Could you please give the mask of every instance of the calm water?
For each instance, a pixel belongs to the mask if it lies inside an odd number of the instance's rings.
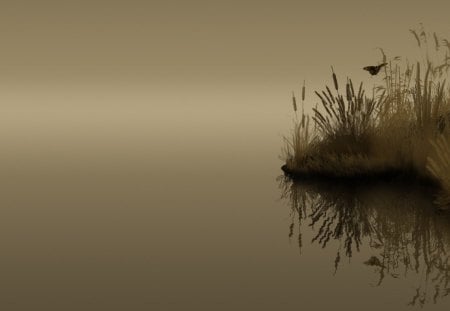
[[[3,102],[23,103],[19,105],[5,105],[0,124],[2,145],[1,160],[2,216],[0,220],[1,254],[0,258],[1,310],[324,310],[408,310],[422,306],[427,310],[445,310],[450,306],[448,249],[450,245],[450,220],[434,211],[428,194],[420,189],[390,185],[345,186],[313,183],[294,184],[281,177],[279,154],[281,137],[290,127],[289,90],[272,86],[273,93],[265,94],[266,86],[245,88],[221,86],[211,93],[154,93],[134,90],[111,95],[110,91],[63,90],[59,93],[42,90],[26,95],[14,90],[2,97]],[[203,103],[215,102],[213,107]],[[261,100],[255,102],[255,93]]]

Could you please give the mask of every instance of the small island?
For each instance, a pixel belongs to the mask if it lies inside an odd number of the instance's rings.
[[[435,202],[443,209],[450,207],[450,87],[446,81],[450,67],[450,42],[434,33],[427,33],[422,29],[410,31],[424,55],[422,60],[411,62],[399,57],[389,58],[381,48],[382,58],[378,64],[362,68],[370,74],[382,77],[382,83],[372,86],[368,95],[363,83],[356,84],[349,78],[343,83],[339,80],[332,67],[332,85],[314,93],[319,102],[309,114],[304,110],[306,88],[304,83],[299,97],[293,92],[294,127],[290,136],[284,138],[285,142],[282,157],[286,164],[281,167],[285,174],[295,179],[309,178],[349,180],[400,179],[417,182],[435,188]]]

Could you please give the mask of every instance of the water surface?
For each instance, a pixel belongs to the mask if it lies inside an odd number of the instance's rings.
[[[291,221],[289,236],[296,241],[301,253],[305,243],[333,251],[335,256],[330,256],[330,263],[333,267],[333,276],[342,273],[342,265],[349,265],[352,270],[360,269],[363,263],[374,275],[367,280],[374,287],[380,288],[394,284],[409,284],[402,289],[411,291],[410,298],[398,296],[409,306],[429,307],[428,304],[440,304],[443,309],[450,291],[450,256],[448,252],[450,245],[450,214],[437,209],[433,202],[434,191],[416,182],[409,183],[397,181],[348,182],[344,181],[327,182],[323,180],[293,181],[283,176],[279,181],[284,194],[291,204]]]
[[[442,310],[449,307],[447,277],[448,219],[434,210],[429,194],[419,189],[400,189],[385,184],[352,191],[333,185],[292,184],[281,177],[281,135],[287,133],[291,125],[289,91],[284,86],[255,86],[218,85],[208,90],[187,88],[181,93],[136,87],[109,89],[78,86],[56,88],[12,89],[2,94],[3,111],[0,117],[2,213],[0,220],[0,273],[1,307],[5,310],[284,310],[292,309],[406,310],[423,305],[430,310]],[[255,94],[260,94],[260,101],[254,101]]]

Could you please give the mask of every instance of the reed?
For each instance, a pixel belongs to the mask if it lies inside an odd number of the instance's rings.
[[[296,114],[296,118],[294,122],[294,128],[289,137],[284,137],[285,146],[282,152],[282,156],[286,161],[288,166],[293,169],[294,168],[301,165],[302,160],[304,155],[307,154],[312,147],[315,139],[315,134],[311,127],[310,120],[310,116],[305,113],[303,108],[299,119],[297,113],[297,107],[295,94],[293,94],[293,107]],[[302,102],[304,97],[304,85],[302,91]]]
[[[304,112],[305,90],[305,83],[302,87],[302,111],[300,117],[295,119],[293,132],[290,137],[285,138],[284,157],[286,161],[286,171],[293,175],[317,175],[329,177],[408,176],[439,183],[443,191],[437,201],[442,205],[450,205],[450,174],[450,89],[445,82],[450,68],[450,44],[435,33],[429,35],[422,29],[410,30],[422,52],[422,59],[411,64],[398,56],[389,58],[381,48],[382,62],[388,63],[381,72],[382,83],[373,85],[371,95],[367,95],[363,83],[359,83],[356,88],[352,80],[347,78],[344,90],[339,91],[339,82],[333,67],[331,67],[334,90],[327,86],[323,90],[315,91],[319,104],[309,113]],[[294,109],[297,114],[296,99],[293,95]],[[427,42],[432,42],[434,49],[430,50]]]

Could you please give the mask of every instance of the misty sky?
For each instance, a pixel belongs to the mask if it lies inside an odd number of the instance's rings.
[[[379,53],[373,48],[381,46],[393,55],[402,53],[414,45],[407,30],[422,21],[426,29],[444,34],[450,30],[449,15],[450,1],[210,1],[97,1],[29,1],[2,1],[0,8],[0,22],[1,54],[0,81],[5,84],[27,84],[77,82],[149,81],[158,84],[171,84],[220,83],[224,81],[239,81],[247,83],[268,79],[277,83],[290,83],[308,78],[313,79],[328,74],[330,65],[334,65],[338,72],[358,72],[362,65],[379,60]]]

